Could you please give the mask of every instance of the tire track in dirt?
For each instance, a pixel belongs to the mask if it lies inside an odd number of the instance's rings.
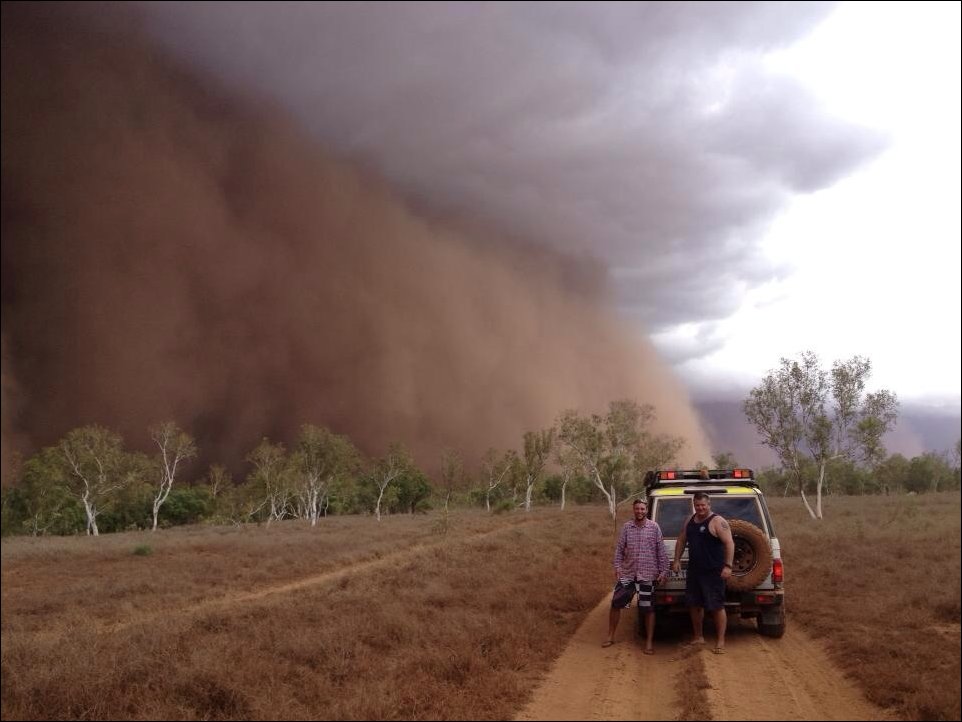
[[[467,536],[456,540],[440,540],[434,543],[418,544],[369,560],[352,564],[326,572],[290,582],[266,587],[248,592],[227,594],[216,598],[199,602],[177,609],[145,614],[110,625],[106,625],[104,631],[120,631],[134,625],[146,623],[170,614],[193,615],[215,609],[231,608],[259,601],[270,596],[286,594],[309,587],[333,583],[350,576],[363,573],[386,566],[393,566],[417,557],[421,554],[453,544],[469,544],[491,536],[509,532],[529,523],[534,520],[526,520],[500,528]]]
[[[705,670],[711,685],[707,693],[714,720],[860,720],[895,719],[892,715],[868,702],[856,685],[848,680],[831,662],[822,646],[799,629],[789,625],[782,639],[773,639],[760,636],[752,624],[736,622],[729,631],[726,655],[713,655],[708,649],[704,654]]]
[[[95,626],[96,633],[112,633],[121,631],[140,624],[148,624],[160,618],[191,616],[210,611],[227,609],[259,601],[271,596],[288,594],[309,587],[334,583],[344,578],[378,569],[382,567],[397,565],[421,555],[446,546],[473,543],[489,537],[514,531],[537,520],[524,520],[505,526],[456,539],[442,539],[433,543],[419,543],[366,561],[351,563],[339,568],[307,577],[250,591],[229,593],[183,606],[135,614],[120,622],[104,623]],[[71,630],[33,633],[32,640],[37,643],[55,643]]]
[[[674,719],[680,710],[675,695],[674,675],[679,668],[678,644],[667,645],[656,642],[656,653],[646,657],[635,634],[635,609],[623,612],[616,639],[616,645],[602,649],[601,644],[606,637],[611,595],[606,594],[600,603],[589,613],[526,706],[515,719],[522,720],[643,720]]]
[[[681,636],[655,640],[656,655],[642,655],[643,645],[635,635],[635,609],[623,614],[615,646],[606,649],[600,646],[606,635],[610,597],[606,594],[597,607],[590,613],[516,720],[675,720],[685,708],[677,693],[677,676],[686,670],[685,660],[692,652],[683,647]],[[857,686],[847,680],[828,658],[823,648],[798,629],[789,628],[781,640],[759,636],[753,622],[731,620],[725,655],[712,654],[713,632],[707,628],[708,644],[700,653],[711,688],[706,691],[713,720],[884,720],[896,718],[866,701]]]

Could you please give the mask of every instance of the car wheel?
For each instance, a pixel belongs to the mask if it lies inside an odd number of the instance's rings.
[[[784,608],[780,608],[775,611],[761,614],[758,618],[758,630],[761,635],[773,638],[779,638],[783,636],[785,631],[786,620]]]
[[[764,532],[758,527],[745,520],[736,519],[729,522],[731,533],[736,547],[732,567],[732,575],[727,581],[727,588],[734,591],[748,591],[754,589],[770,574],[772,565],[772,556],[770,544]]]

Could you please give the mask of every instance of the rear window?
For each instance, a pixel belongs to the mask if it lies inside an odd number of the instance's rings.
[[[692,498],[689,494],[683,497],[657,497],[653,511],[654,519],[659,525],[665,538],[677,538],[683,527],[693,513]],[[762,517],[756,497],[743,497],[711,496],[711,511],[729,520],[740,519],[750,522],[764,531],[768,526],[762,521]]]

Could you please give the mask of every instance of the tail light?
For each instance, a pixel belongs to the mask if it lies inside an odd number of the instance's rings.
[[[781,559],[774,559],[773,561],[772,576],[773,582],[779,583],[783,582],[783,563]]]

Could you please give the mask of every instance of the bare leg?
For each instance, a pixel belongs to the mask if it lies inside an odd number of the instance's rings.
[[[727,615],[723,606],[722,608],[713,612],[714,620],[717,633],[716,649],[724,649],[727,624]]]
[[[655,625],[655,612],[646,612],[645,617],[646,643],[645,651],[653,651],[653,637]]]
[[[703,626],[704,612],[704,607],[690,607],[690,615],[692,623],[693,636],[692,643],[695,644],[704,644]]]
[[[620,620],[621,608],[611,608],[609,616],[609,627],[608,642],[614,642],[614,635]]]

